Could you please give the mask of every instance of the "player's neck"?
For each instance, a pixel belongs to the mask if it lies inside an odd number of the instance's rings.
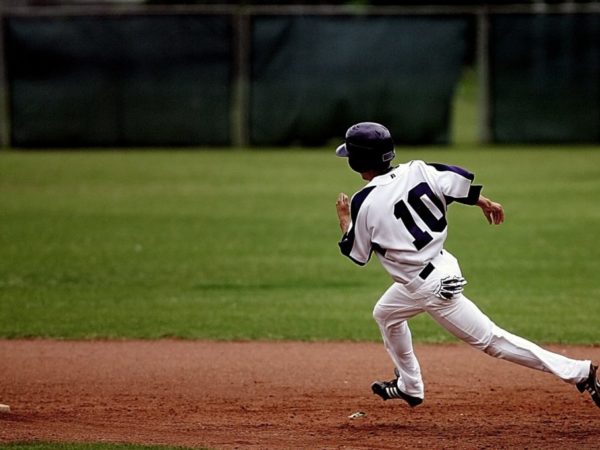
[[[367,181],[371,181],[374,177],[378,175],[378,173],[372,170],[370,170],[366,172],[361,172],[361,176],[363,180]]]
[[[370,181],[374,178],[381,175],[387,173],[393,169],[393,167],[390,167],[382,171],[374,170],[370,170],[365,172],[361,172],[361,177],[366,181]]]

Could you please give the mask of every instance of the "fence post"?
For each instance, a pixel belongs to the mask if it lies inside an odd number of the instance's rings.
[[[490,21],[488,8],[482,7],[477,13],[477,62],[478,94],[478,111],[479,115],[478,130],[478,140],[480,144],[487,144],[492,142],[492,133],[491,126],[492,122],[491,99],[489,48],[489,23]]]
[[[250,26],[250,14],[247,10],[240,7],[233,16],[233,80],[230,119],[231,126],[232,144],[237,147],[247,147],[249,143],[249,64],[251,35]]]
[[[9,148],[11,143],[10,130],[11,130],[10,123],[9,104],[8,100],[9,94],[6,67],[6,54],[4,42],[5,32],[5,16],[2,4],[0,4],[0,148]]]

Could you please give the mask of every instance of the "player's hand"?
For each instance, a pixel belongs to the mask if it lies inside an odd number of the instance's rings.
[[[439,285],[434,293],[436,296],[445,300],[449,300],[458,295],[462,293],[467,282],[463,277],[457,276],[448,276],[440,280]]]
[[[497,225],[504,222],[504,211],[502,206],[500,203],[494,202],[481,195],[477,203],[477,204],[481,209],[489,224],[493,224]]]
[[[348,196],[344,193],[339,193],[336,203],[336,208],[339,221],[340,227],[343,233],[346,233],[348,230],[350,222],[350,201]]]

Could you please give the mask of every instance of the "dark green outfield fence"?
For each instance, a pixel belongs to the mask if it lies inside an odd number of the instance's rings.
[[[366,119],[385,123],[404,143],[448,143],[450,108],[454,90],[465,58],[467,19],[451,17],[317,17],[313,16],[285,17],[257,17],[253,23],[250,99],[250,141],[262,145],[277,145],[297,142],[306,145],[323,145],[334,135],[343,135],[349,124]]]
[[[4,145],[19,147],[155,146],[172,145],[322,145],[342,135],[351,123],[369,119],[387,124],[401,144],[444,144],[450,142],[451,104],[464,64],[475,62],[479,69],[480,115],[480,140],[496,142],[600,142],[600,8],[596,3],[536,9],[532,6],[472,7],[378,7],[355,9],[346,6],[316,7],[153,6],[105,7],[6,7],[2,9],[3,65],[0,78],[2,90],[0,120]]]
[[[540,142],[600,142],[600,14],[534,15],[504,15],[493,16],[490,41],[493,111],[493,141],[506,143],[519,142],[531,143]]]
[[[9,18],[6,25],[6,45],[12,116],[12,141],[16,146],[173,145],[197,144],[226,145],[230,143],[229,114],[231,75],[231,28],[229,18],[221,16],[85,17]]]

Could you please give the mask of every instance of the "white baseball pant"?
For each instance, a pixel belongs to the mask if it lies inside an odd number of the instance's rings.
[[[431,262],[435,268],[424,280],[418,277],[406,285],[395,283],[384,293],[375,306],[373,315],[380,329],[385,347],[399,372],[398,386],[403,392],[415,397],[424,398],[424,387],[418,361],[414,353],[411,334],[407,320],[424,311],[453,335],[474,347],[494,357],[506,360],[524,366],[553,374],[566,382],[574,384],[582,381],[588,377],[590,366],[590,360],[574,360],[546,350],[527,340],[505,331],[490,320],[475,304],[462,294],[448,300],[435,296],[434,292],[442,277],[453,275],[462,276],[456,258],[445,250]]]

